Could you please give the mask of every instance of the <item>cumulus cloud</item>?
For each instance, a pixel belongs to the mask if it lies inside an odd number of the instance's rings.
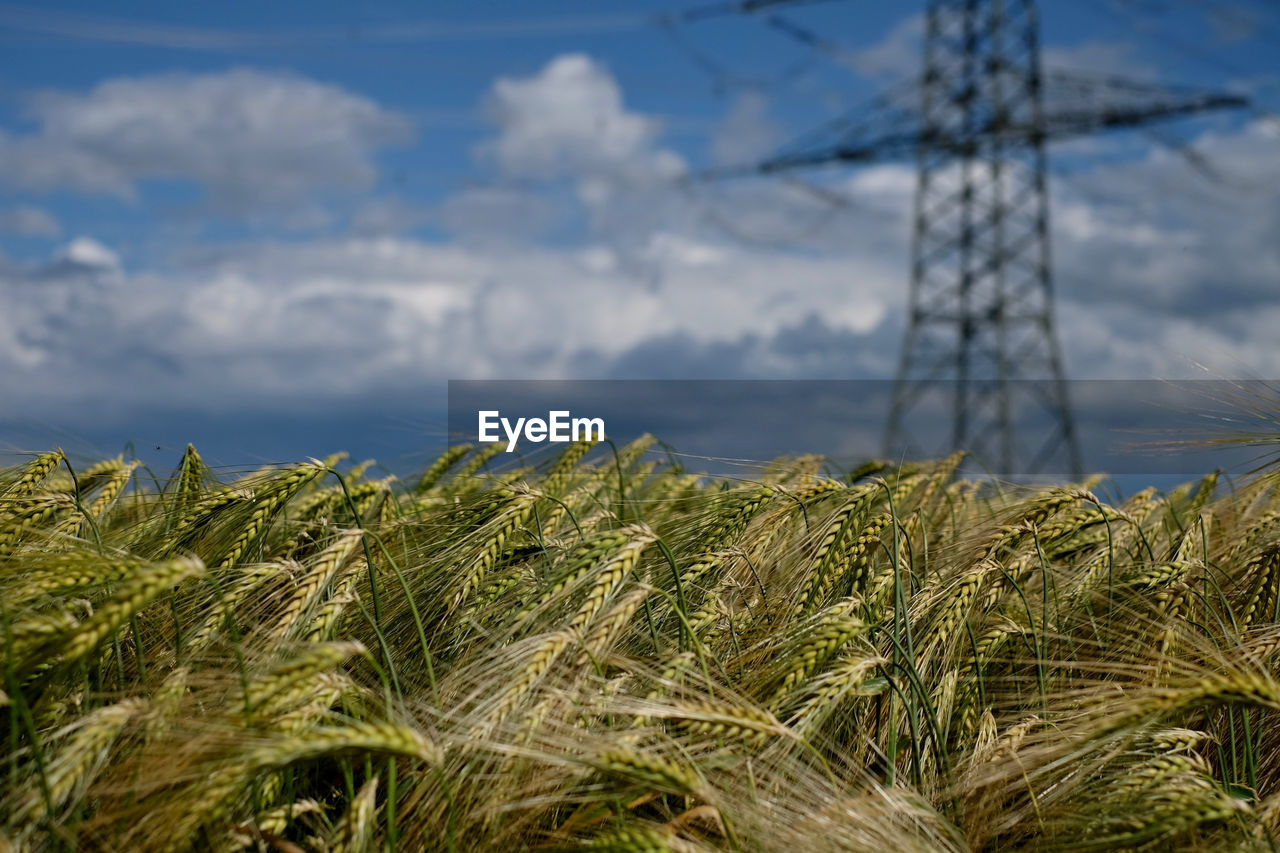
[[[209,74],[176,73],[108,79],[85,93],[54,91],[34,95],[25,106],[36,128],[31,134],[0,134],[0,182],[29,191],[69,190],[134,199],[141,183],[151,180],[175,180],[197,184],[215,210],[224,215],[239,216],[303,204],[319,193],[347,193],[368,190],[376,181],[375,152],[382,147],[408,141],[413,135],[406,119],[355,93],[288,73],[235,69]]]
[[[494,242],[504,243],[537,237],[553,229],[561,217],[555,204],[544,196],[530,190],[501,187],[471,187],[451,196],[439,205],[433,219],[459,239],[483,243]]]
[[[10,365],[4,391],[14,390],[13,402],[33,396],[63,401],[74,396],[76,390],[68,385],[76,382],[80,369],[75,361],[61,361],[58,354],[74,350],[78,356],[94,359],[97,340],[113,351],[127,333],[117,325],[119,312],[112,310],[105,292],[123,284],[123,272],[118,255],[93,238],[79,237],[57,251],[47,263],[30,270],[11,266],[0,273],[0,297],[7,308],[0,316],[0,359]],[[127,366],[119,357],[108,357],[104,365],[114,364],[117,370]]]
[[[864,206],[845,214],[848,242],[818,250],[786,250],[693,232],[652,231],[641,249],[659,276],[641,281],[610,244],[477,246],[394,237],[252,243],[175,257],[170,270],[124,270],[109,246],[78,239],[41,267],[0,273],[0,298],[17,309],[0,318],[0,355],[13,367],[0,376],[0,391],[13,405],[53,417],[60,409],[135,405],[283,407],[300,403],[324,405],[368,394],[399,395],[446,378],[683,377],[888,378],[894,369],[904,319],[909,171],[896,166],[860,172],[849,183]],[[1210,217],[1121,229],[1117,213],[1068,198],[1056,220],[1060,332],[1069,365],[1078,378],[1139,378],[1195,375],[1192,358],[1230,375],[1280,371],[1280,355],[1255,346],[1271,338],[1280,313],[1265,296],[1264,277],[1280,271],[1280,261],[1264,242],[1268,220],[1217,248],[1209,236],[1196,239],[1194,252],[1169,256],[1177,234],[1212,227]],[[1177,164],[1154,158],[1151,179],[1168,178]],[[1216,143],[1247,146],[1248,133]],[[1191,216],[1197,206],[1188,198],[1177,216]],[[1078,204],[1080,222],[1060,214]],[[903,206],[895,221],[884,211]]]
[[[352,233],[364,237],[405,235],[426,227],[437,227],[468,246],[522,242],[547,233],[560,221],[562,210],[544,195],[530,189],[500,186],[470,186],[451,194],[435,205],[427,205],[399,196],[378,197],[360,205],[351,218],[350,225]]]
[[[921,14],[913,14],[898,20],[878,43],[852,54],[847,62],[856,70],[869,77],[890,78],[914,77],[919,75],[922,52],[922,46],[925,30],[925,17]]]
[[[66,267],[98,272],[119,274],[122,270],[119,254],[91,237],[77,237],[58,252],[55,261],[54,268]]]
[[[627,110],[617,81],[603,66],[584,54],[567,54],[556,58],[537,74],[525,78],[503,77],[496,81],[487,101],[486,111],[499,130],[498,137],[480,148],[481,157],[491,159],[504,174],[547,180],[562,178],[615,180],[622,178],[644,181],[676,177],[685,169],[682,159],[672,151],[654,146],[662,127],[656,119]]]
[[[533,187],[546,199],[556,199],[558,208],[566,206],[593,239],[604,240],[623,255],[622,262],[634,268],[644,266],[643,249],[656,229],[678,229],[690,213],[675,186],[689,169],[683,157],[660,143],[661,120],[627,108],[620,85],[606,67],[584,54],[564,54],[549,61],[540,71],[526,77],[499,77],[485,99],[484,111],[495,127],[494,135],[477,146],[476,155],[481,165],[493,171],[494,187],[468,191],[442,205],[440,212],[450,230],[464,239],[478,235],[491,240],[494,231],[478,213],[489,212],[500,218],[519,217],[525,224],[516,235],[535,233],[553,213],[544,205],[535,213],[528,190]]]
[[[1057,258],[1064,296],[1111,308],[1133,305],[1205,323],[1232,311],[1272,305],[1276,280],[1280,279],[1280,248],[1272,238],[1280,227],[1280,200],[1267,188],[1280,180],[1275,138],[1263,119],[1236,130],[1204,132],[1193,145],[1221,174],[1216,183],[1190,170],[1179,154],[1158,148],[1136,162],[1100,165],[1056,186]]]
[[[0,356],[19,367],[0,376],[0,393],[33,413],[87,405],[167,404],[172,405],[288,405],[290,401],[332,401],[367,393],[394,393],[446,378],[542,378],[613,375],[628,371],[645,343],[675,337],[700,347],[773,339],[787,328],[804,328],[816,302],[833,304],[818,331],[846,342],[881,328],[897,281],[872,265],[852,272],[848,260],[735,249],[662,233],[648,247],[664,273],[657,289],[641,286],[608,247],[471,249],[404,238],[350,239],[303,243],[242,245],[180,261],[181,272],[122,272],[107,248],[86,242],[73,245],[44,267],[0,275],[0,297],[24,308],[0,320]],[[771,355],[778,375],[801,372],[806,356],[784,347]]]
[[[368,200],[359,206],[351,217],[350,225],[353,232],[363,236],[397,235],[415,230],[431,221],[430,211],[426,207],[399,196],[386,196]]]
[[[1155,67],[1139,58],[1136,47],[1132,42],[1087,40],[1071,45],[1047,45],[1042,52],[1042,63],[1048,71],[1085,72],[1094,75],[1114,75],[1135,79],[1151,79],[1159,72]]]
[[[898,240],[885,236],[886,226],[905,221],[905,215],[884,217],[884,188],[864,183],[860,175],[846,182],[828,180],[817,192],[805,185],[774,181],[711,183],[681,180],[689,169],[684,160],[661,142],[661,121],[627,107],[620,84],[604,66],[581,54],[566,54],[552,60],[534,75],[497,79],[485,101],[496,132],[476,148],[480,164],[492,168],[493,184],[469,187],[442,202],[435,220],[463,243],[524,240],[545,233],[561,223],[579,221],[590,239],[608,246],[614,262],[647,282],[661,277],[661,248],[672,234],[786,250],[834,249],[843,252]],[[780,128],[768,117],[768,103],[756,94],[745,94],[733,103],[713,136],[709,153],[714,163],[741,162],[765,154],[781,138]],[[882,208],[854,238],[842,227],[847,209],[870,203]],[[872,171],[880,179],[899,170],[888,165]]]
[[[738,96],[712,136],[710,156],[713,163],[719,166],[738,166],[755,162],[772,152],[783,139],[783,129],[768,116],[768,100],[758,92],[747,92]]]
[[[844,54],[845,63],[866,77],[887,79],[914,78],[920,75],[927,18],[922,14],[912,14],[899,19],[878,42],[864,49]],[[1084,71],[1092,73],[1147,77],[1154,75],[1153,67],[1140,60],[1132,43],[1120,41],[1087,40],[1071,45],[1048,45],[1042,49],[1042,62],[1046,69]]]
[[[679,172],[654,120],[626,108],[619,85],[601,65],[573,55],[557,59],[530,77],[499,80],[489,101],[496,130],[480,156],[494,166],[495,184],[468,188],[430,209],[390,196],[358,213],[354,236],[246,243],[173,253],[163,265],[121,261],[112,247],[81,237],[42,265],[0,269],[0,299],[15,309],[0,316],[1,396],[35,415],[135,405],[281,407],[329,404],[367,394],[400,395],[446,378],[662,377],[887,378],[892,375],[902,334],[914,174],[909,165],[881,165],[826,179],[815,190],[773,182],[733,184],[690,193],[668,178]],[[1157,151],[1139,163],[1078,169],[1070,185],[1056,187],[1054,217],[1060,332],[1068,363],[1079,377],[1176,376],[1190,358],[1275,375],[1280,354],[1250,348],[1247,342],[1270,340],[1280,315],[1271,295],[1280,270],[1280,206],[1268,192],[1233,192],[1197,184],[1178,157]],[[1197,145],[1258,187],[1275,184],[1274,138],[1261,121],[1236,131],[1205,134]],[[590,228],[538,244],[539,229],[565,213],[565,203],[584,207]],[[405,235],[420,224],[440,225],[453,236],[440,242]]]

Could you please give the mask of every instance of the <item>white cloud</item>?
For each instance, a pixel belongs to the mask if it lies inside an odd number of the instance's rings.
[[[61,254],[86,266],[78,276],[58,265],[0,277],[0,298],[25,307],[0,321],[0,356],[19,366],[0,377],[0,395],[34,415],[90,405],[286,405],[291,401],[332,401],[367,393],[397,393],[445,378],[594,376],[611,373],[614,363],[653,340],[672,335],[702,345],[733,346],[745,339],[771,340],[785,329],[799,326],[823,303],[841,306],[827,317],[827,326],[857,337],[878,327],[897,288],[896,276],[869,264],[852,267],[849,259],[750,250],[664,233],[650,241],[651,261],[664,271],[655,289],[612,262],[610,249],[521,248],[473,250],[398,237],[237,246],[201,259],[179,259],[180,272],[113,273],[109,249],[80,242]],[[785,374],[793,355],[771,368]]]
[[[919,75],[922,56],[922,43],[925,32],[925,17],[921,14],[913,14],[900,19],[877,44],[852,54],[849,63],[858,72],[871,77],[892,78],[915,77]]]
[[[363,236],[395,235],[414,230],[429,222],[431,218],[429,211],[422,206],[398,196],[389,196],[372,199],[362,204],[354,213],[350,222],[352,231]]]
[[[858,51],[844,54],[846,64],[865,76],[888,79],[916,78],[920,75],[926,29],[926,16],[917,13],[900,18],[877,43]],[[1080,71],[1106,75],[1111,74],[1133,77],[1151,77],[1156,70],[1137,58],[1135,46],[1128,42],[1089,40],[1072,45],[1046,45],[1042,51],[1042,63],[1046,69]]]
[[[408,141],[412,132],[406,120],[362,96],[292,74],[236,69],[210,74],[178,73],[108,79],[85,93],[45,92],[30,98],[27,110],[39,129],[28,135],[0,134],[0,182],[32,191],[63,189],[133,198],[145,180],[194,181],[219,213],[235,216],[306,203],[315,193],[364,191],[374,185],[377,172],[372,156],[381,147]]]
[[[1280,160],[1264,122],[1257,120],[1235,131],[1203,133],[1193,144],[1223,175],[1218,185],[1191,171],[1179,156],[1158,148],[1138,162],[1100,166],[1055,185],[1055,259],[1065,347],[1071,363],[1080,376],[1171,376],[1188,373],[1193,362],[1202,362],[1229,376],[1255,371],[1266,377],[1280,375],[1280,349],[1275,348],[1275,287],[1280,278],[1280,249],[1273,237],[1280,229],[1280,200],[1268,188],[1280,182]]]
[[[1280,159],[1264,122],[1256,120],[1236,131],[1203,133],[1192,145],[1222,174],[1218,184],[1192,171],[1179,155],[1157,148],[1137,162],[1103,165],[1055,185],[1059,266],[1064,274],[1083,283],[1083,295],[1102,302],[1140,304],[1203,319],[1247,304],[1273,300],[1275,283],[1280,276],[1280,248],[1273,239],[1280,227],[1280,201],[1268,188],[1280,181]]]
[[[465,245],[529,239],[554,220],[585,222],[588,238],[607,246],[611,264],[649,284],[663,277],[675,237],[738,243],[737,249],[830,250],[843,253],[898,244],[905,235],[885,232],[907,219],[894,202],[900,191],[899,168],[885,165],[862,173],[870,182],[851,181],[843,186],[828,179],[817,192],[779,181],[713,183],[680,181],[688,169],[681,158],[662,144],[658,119],[626,108],[621,87],[606,68],[585,55],[567,54],[553,59],[532,76],[499,78],[487,97],[487,110],[497,133],[477,147],[478,158],[496,171],[496,185],[466,188],[440,205],[437,219]],[[768,151],[780,134],[767,115],[767,104],[754,94],[736,100],[712,140],[712,159],[741,161]],[[855,220],[867,221],[853,238],[845,228],[851,211]],[[868,217],[866,205],[877,207],[877,215]]]
[[[773,151],[783,138],[782,128],[768,116],[768,100],[757,92],[748,92],[738,96],[712,137],[710,155],[712,163],[718,166],[739,166],[756,162]]]
[[[27,205],[19,205],[12,207],[0,209],[0,232],[9,232],[28,237],[54,237],[61,233],[61,225],[50,213],[42,209]]]
[[[444,203],[439,210],[444,222],[463,242],[494,241],[494,221],[516,217],[522,224],[506,236],[526,237],[538,233],[538,226],[562,213],[528,195],[534,189],[583,224],[593,237],[604,240],[618,253],[620,262],[633,268],[645,265],[645,247],[654,231],[675,229],[689,211],[674,187],[688,169],[683,157],[658,143],[663,124],[656,118],[628,109],[618,82],[604,66],[582,53],[557,56],[532,76],[498,78],[485,100],[485,112],[495,125],[496,135],[478,145],[475,152],[481,164],[494,169],[497,187],[471,189]]]
[[[512,242],[542,235],[554,227],[561,216],[555,205],[543,196],[528,190],[499,187],[471,187],[451,196],[440,205],[435,213],[435,220],[453,234],[464,240],[482,242]]]
[[[35,416],[90,407],[329,404],[362,395],[411,393],[425,382],[449,378],[639,376],[889,377],[897,360],[906,294],[913,169],[885,164],[826,179],[815,192],[770,181],[688,189],[670,181],[674,155],[662,146],[656,121],[627,109],[616,81],[585,56],[556,59],[532,77],[499,81],[493,92],[496,136],[484,150],[498,171],[496,186],[468,188],[430,211],[393,197],[356,215],[359,237],[265,242],[173,253],[162,268],[131,260],[126,271],[112,248],[81,237],[41,267],[0,269],[0,300],[13,309],[0,316],[0,359],[15,367],[0,374],[0,397]],[[1280,272],[1280,205],[1266,188],[1280,183],[1273,136],[1261,121],[1238,131],[1204,135],[1198,146],[1245,186],[1224,191],[1197,184],[1178,157],[1159,151],[1140,162],[1078,170],[1073,184],[1056,186],[1054,217],[1060,332],[1068,363],[1079,377],[1141,378],[1176,375],[1189,358],[1270,373],[1280,370],[1280,353],[1266,347],[1280,318],[1273,295]],[[536,246],[537,227],[574,203],[583,205],[590,222],[581,239]],[[447,243],[408,238],[402,233],[428,221],[456,234]],[[523,240],[488,238],[516,231]]]
[[[1137,57],[1136,46],[1130,42],[1089,40],[1070,45],[1048,45],[1042,51],[1042,62],[1046,70],[1074,72],[1083,72],[1096,76],[1114,75],[1131,79],[1149,80],[1157,75],[1158,69]]]
[[[676,153],[653,145],[662,128],[658,120],[626,110],[619,84],[605,68],[584,54],[565,54],[553,60],[537,74],[523,78],[505,77],[497,79],[487,101],[487,112],[499,129],[499,137],[481,147],[482,157],[491,158],[503,173],[520,178],[550,180],[564,178],[606,177],[613,180],[624,177],[645,181],[678,176],[685,166]]]
[[[113,272],[121,272],[121,264],[119,255],[101,243],[89,237],[77,237],[58,253],[58,262],[98,270]]]
[[[840,213],[834,236],[797,251],[732,240],[713,228],[648,229],[636,251],[657,275],[639,277],[615,247],[601,241],[547,248],[526,244],[471,246],[395,237],[252,243],[173,258],[171,271],[123,271],[111,248],[77,239],[44,268],[0,274],[0,298],[16,308],[0,319],[0,357],[15,367],[0,377],[0,395],[35,416],[84,407],[325,404],[370,394],[403,394],[445,378],[647,376],[890,377],[895,366],[906,296],[910,168],[886,165],[856,173],[837,187],[858,202]],[[1266,346],[1280,317],[1271,295],[1280,270],[1280,253],[1270,239],[1280,225],[1280,211],[1271,195],[1260,194],[1240,216],[1212,210],[1196,193],[1169,190],[1186,171],[1175,158],[1156,155],[1134,168],[1099,168],[1085,179],[1138,199],[1159,183],[1165,213],[1140,221],[1130,213],[1062,192],[1055,222],[1059,329],[1069,365],[1078,378],[1141,378],[1195,375],[1193,362],[1205,362],[1227,375],[1280,372],[1280,352]],[[1205,150],[1264,175],[1270,138],[1255,126],[1202,140]],[[782,198],[760,186],[758,200]],[[766,228],[767,209],[753,223]]]

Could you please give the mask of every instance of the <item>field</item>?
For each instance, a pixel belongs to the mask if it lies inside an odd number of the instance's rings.
[[[454,449],[411,480],[335,458],[255,471],[212,470],[191,447],[171,476],[119,457],[79,469],[56,450],[0,473],[0,639],[3,643],[1,850],[559,850],[674,851],[1274,849],[1280,822],[1280,475],[1266,471],[1229,488],[1212,475],[1163,495],[1150,490],[1110,504],[1098,480],[1038,490],[957,479],[958,458],[901,466],[871,464],[833,479],[815,458],[781,459],[750,480],[697,476],[644,439],[622,448],[576,444],[525,469],[496,467],[498,446]]]

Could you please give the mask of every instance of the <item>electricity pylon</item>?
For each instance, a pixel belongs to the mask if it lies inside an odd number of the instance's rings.
[[[907,324],[887,429],[886,452],[892,455],[964,448],[999,474],[1080,474],[1081,462],[1054,321],[1045,143],[1119,128],[1132,128],[1212,110],[1247,106],[1243,98],[1075,75],[1042,75],[1037,12],[1034,0],[932,0],[928,3],[923,75],[915,89],[919,106],[904,106],[900,96],[884,96],[868,114],[835,123],[754,167],[754,173],[771,173],[826,164],[871,162],[914,156],[918,170]],[[950,422],[948,447],[919,448],[912,439],[917,424]]]

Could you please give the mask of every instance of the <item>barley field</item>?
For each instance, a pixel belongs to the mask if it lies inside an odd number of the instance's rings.
[[[0,472],[0,641],[3,645],[0,850],[518,851],[648,851],[1275,850],[1280,821],[1280,475],[1266,470],[1229,486],[1212,475],[1164,494],[1149,490],[1109,503],[1097,478],[1066,487],[1015,487],[957,477],[961,457],[901,466],[874,463],[833,478],[818,458],[779,459],[749,479],[698,475],[645,438],[624,447],[571,445],[524,468],[495,466],[499,445],[454,448],[413,479],[335,458],[250,471],[211,469],[191,447],[171,474],[122,457],[78,467],[56,450]]]

